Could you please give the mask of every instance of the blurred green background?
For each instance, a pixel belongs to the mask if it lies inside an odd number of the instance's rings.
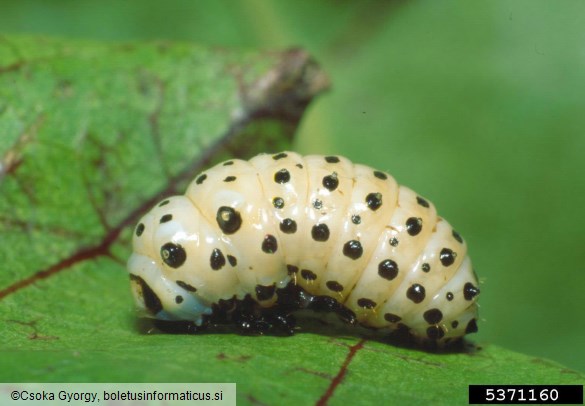
[[[495,343],[521,352],[547,357],[585,372],[585,323],[582,316],[585,306],[585,132],[585,1],[502,1],[480,2],[446,1],[259,1],[90,1],[68,0],[38,1],[0,1],[0,32],[118,41],[167,39],[230,47],[272,49],[299,46],[309,49],[331,76],[332,90],[313,104],[303,122],[297,143],[300,153],[337,153],[392,173],[397,179],[430,199],[467,240],[476,270],[482,281],[480,333],[471,338],[478,343]]]

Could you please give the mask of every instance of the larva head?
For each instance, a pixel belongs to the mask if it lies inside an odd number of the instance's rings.
[[[165,320],[189,320],[201,325],[203,315],[211,313],[210,303],[197,291],[206,285],[206,279],[200,275],[201,259],[198,254],[201,249],[200,238],[200,220],[198,212],[188,198],[181,196],[177,196],[162,201],[141,219],[135,229],[133,240],[133,252],[128,263],[132,290],[137,307],[143,316]]]

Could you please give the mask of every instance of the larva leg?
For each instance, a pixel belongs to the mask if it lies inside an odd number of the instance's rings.
[[[317,312],[335,312],[341,320],[352,325],[356,323],[356,316],[354,312],[341,304],[333,298],[325,295],[316,296],[309,293],[299,286],[291,283],[285,288],[277,291],[278,296],[277,307],[286,312],[292,312],[296,310],[305,309],[311,310]]]
[[[270,323],[271,327],[275,329],[283,334],[288,335],[294,335],[294,328],[296,325],[296,320],[292,314],[288,313],[279,311],[277,312],[269,312],[263,316],[266,321]]]
[[[287,335],[294,335],[295,318],[289,314],[272,313],[264,314],[258,316],[248,313],[239,313],[234,318],[234,322],[240,333],[252,335],[261,335],[270,331],[281,333]]]
[[[279,333],[287,335],[294,335],[294,327],[296,322],[293,316],[287,311],[278,307],[265,309],[258,307],[254,301],[246,299],[240,302],[232,314],[232,321],[242,334],[259,335],[269,332]]]
[[[234,315],[234,324],[241,334],[252,335],[263,334],[270,329],[270,325],[261,318],[252,314],[248,313],[238,313]]]
[[[331,297],[323,295],[324,296],[312,296],[306,308],[318,312],[332,312],[336,313],[339,318],[343,321],[347,323],[352,325],[356,323],[356,316],[354,312],[349,309],[338,302],[338,301]]]

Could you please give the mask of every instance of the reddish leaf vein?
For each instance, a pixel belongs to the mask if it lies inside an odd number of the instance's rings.
[[[363,348],[364,345],[367,340],[362,338],[358,343],[354,345],[349,347],[349,352],[340,369],[337,374],[332,380],[329,386],[326,391],[320,399],[316,402],[315,406],[325,406],[329,400],[333,395],[337,387],[343,380],[347,372],[348,367],[354,357],[359,350]]]

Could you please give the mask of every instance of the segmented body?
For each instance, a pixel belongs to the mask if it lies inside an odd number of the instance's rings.
[[[237,160],[226,161],[202,173],[190,184],[185,195],[167,198],[153,208],[138,224],[134,237],[134,252],[128,264],[138,306],[152,317],[165,320],[190,320],[200,325],[220,301],[250,297],[263,309],[277,305],[278,290],[292,283],[314,296],[329,296],[355,313],[358,322],[369,327],[408,330],[413,336],[441,342],[476,331],[478,283],[468,256],[466,243],[436,211],[433,204],[406,187],[400,185],[388,174],[337,156],[301,156],[290,151],[273,155],[258,155],[249,161]]]

